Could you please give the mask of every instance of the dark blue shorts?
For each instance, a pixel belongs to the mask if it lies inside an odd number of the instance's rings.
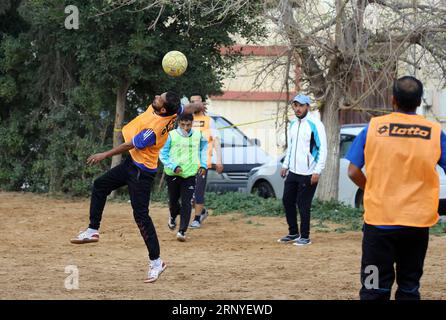
[[[194,197],[196,205],[197,204],[204,204],[205,199],[204,198],[206,186],[207,178],[207,171],[206,169],[206,174],[203,176],[197,174],[196,179],[196,184]]]

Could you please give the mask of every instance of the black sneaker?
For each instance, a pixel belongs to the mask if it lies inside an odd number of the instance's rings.
[[[205,208],[204,208],[200,216],[200,221],[198,222],[202,223],[209,215],[208,210]]]
[[[176,222],[174,218],[170,217],[169,216],[168,225],[168,226],[170,230],[174,230],[176,227]]]
[[[300,236],[298,235],[287,235],[277,240],[277,242],[281,243],[285,243],[296,242],[299,238],[300,240]]]

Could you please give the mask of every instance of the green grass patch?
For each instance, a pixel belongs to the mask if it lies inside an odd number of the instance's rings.
[[[446,231],[446,223],[437,223],[437,224],[430,228],[430,234],[439,236],[440,235],[445,235]]]

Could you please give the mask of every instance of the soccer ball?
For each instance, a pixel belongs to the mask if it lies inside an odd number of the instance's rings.
[[[188,65],[188,62],[186,57],[182,52],[178,51],[170,51],[163,57],[162,64],[163,70],[169,75],[175,77],[181,76],[186,70]]]

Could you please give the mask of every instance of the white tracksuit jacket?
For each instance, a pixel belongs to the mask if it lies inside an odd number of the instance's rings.
[[[327,145],[325,128],[322,122],[318,119],[308,114],[302,119],[297,118],[290,122],[288,129],[288,145],[285,158],[282,167],[288,169],[295,174],[304,175],[320,174],[325,167],[327,152]]]

